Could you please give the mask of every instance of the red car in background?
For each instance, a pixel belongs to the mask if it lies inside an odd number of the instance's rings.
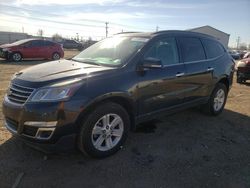
[[[0,57],[17,62],[21,61],[23,59],[49,59],[56,60],[62,58],[63,58],[64,54],[63,48],[62,48],[61,44],[56,43],[51,41],[39,39],[25,39],[9,44],[5,44],[0,46]]]
[[[248,80],[250,80],[250,58],[245,58],[247,59],[243,59],[237,62],[236,65],[235,70],[236,68],[237,78],[237,82],[239,83],[243,83],[247,81]]]

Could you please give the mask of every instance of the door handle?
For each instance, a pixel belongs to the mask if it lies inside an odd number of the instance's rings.
[[[209,72],[214,70],[214,68],[210,67],[208,67],[207,70]]]
[[[185,73],[183,71],[182,73],[178,73],[177,72],[176,77],[180,77],[184,76]]]

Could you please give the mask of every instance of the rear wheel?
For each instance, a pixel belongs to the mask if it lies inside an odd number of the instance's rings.
[[[224,84],[220,83],[219,82],[213,91],[208,102],[208,103],[203,106],[204,111],[211,115],[216,115],[220,114],[223,110],[227,99],[228,90],[226,86]]]
[[[57,60],[60,59],[60,54],[56,52],[54,54],[53,52],[52,58],[53,60]]]
[[[22,56],[21,53],[17,52],[13,52],[11,55],[11,60],[13,60],[15,62],[20,62],[22,60]]]
[[[78,146],[81,151],[86,154],[93,157],[99,158],[103,158],[111,155],[118,151],[121,147],[125,141],[127,137],[130,125],[130,120],[128,114],[124,108],[118,104],[109,102],[110,103],[105,103],[99,106],[93,111],[90,113],[83,123],[81,129],[78,140]]]

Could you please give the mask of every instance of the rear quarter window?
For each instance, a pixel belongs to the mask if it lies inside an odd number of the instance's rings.
[[[189,62],[203,60],[205,59],[205,53],[201,42],[199,38],[189,37],[182,37],[178,40],[180,44],[182,57],[184,62]]]
[[[222,45],[218,42],[212,40],[206,39],[202,39],[202,42],[204,46],[206,53],[208,59],[215,58],[222,55],[225,51]]]

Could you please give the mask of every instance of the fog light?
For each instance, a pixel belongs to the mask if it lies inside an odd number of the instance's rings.
[[[55,127],[57,123],[57,121],[42,122],[34,121],[26,121],[28,122],[24,122],[24,125],[32,126],[37,127]]]
[[[46,139],[46,140],[51,138],[55,129],[56,128],[39,128],[35,137],[38,139]]]

